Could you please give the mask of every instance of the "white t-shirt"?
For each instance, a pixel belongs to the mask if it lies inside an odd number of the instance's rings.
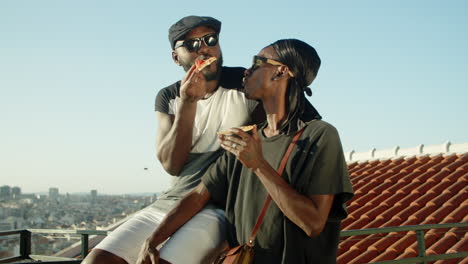
[[[192,189],[200,182],[200,178],[209,166],[214,163],[221,153],[219,144],[217,138],[217,132],[226,130],[233,127],[239,127],[245,125],[252,124],[250,116],[258,103],[253,100],[247,99],[241,85],[244,69],[223,67],[220,81],[220,85],[216,91],[208,98],[197,102],[197,110],[194,124],[191,151],[187,161],[179,174],[173,178],[173,186],[159,198],[162,199],[178,199]],[[156,98],[155,110],[159,112],[171,115],[176,115],[181,104],[181,100],[179,95],[180,87],[180,81],[160,90]]]
[[[246,124],[250,119],[250,114],[256,106],[257,102],[246,98],[243,92],[236,90],[219,87],[209,98],[197,101],[197,111],[195,117],[193,132],[191,153],[201,153],[215,151],[220,147],[217,137],[217,132],[226,130],[233,127],[238,127]],[[177,97],[169,102],[169,114],[175,115],[180,107],[181,101],[181,97]]]

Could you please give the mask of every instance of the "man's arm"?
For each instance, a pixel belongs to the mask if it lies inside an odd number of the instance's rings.
[[[188,158],[191,149],[193,129],[196,109],[196,102],[194,103],[182,103],[175,116],[159,112],[156,112],[156,117],[158,122],[158,126],[156,140],[156,149],[157,157],[166,171],[172,175],[177,175],[181,170]]]
[[[157,111],[157,118],[159,125],[157,132],[156,144],[157,144],[156,150],[158,159],[162,164],[164,168],[170,175],[178,175],[187,160],[191,149],[194,123],[197,106],[197,101],[201,99],[206,93],[207,82],[202,74],[196,68],[194,64],[181,82],[180,93],[180,105],[174,117]]]
[[[157,228],[147,239],[143,245],[142,249],[141,249],[137,263],[158,263],[152,259],[159,259],[159,253],[156,249],[157,246],[163,242],[178,230],[182,226],[187,222],[203,208],[210,199],[210,194],[204,184],[200,183],[197,187],[188,194],[170,211]]]

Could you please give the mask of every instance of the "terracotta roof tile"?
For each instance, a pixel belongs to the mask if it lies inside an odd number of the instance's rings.
[[[447,253],[456,253],[466,251],[468,251],[468,237],[467,230],[460,230],[458,231],[464,233],[464,237],[459,239],[459,241],[449,249],[448,248]]]
[[[375,258],[371,261],[375,262],[382,261],[394,260],[398,255],[396,251],[392,248],[390,248],[381,253]]]
[[[396,257],[395,259],[402,259],[409,258],[413,258],[418,256],[417,251],[418,250],[414,247],[412,248],[406,248],[403,253]]]
[[[393,244],[400,239],[401,235],[393,234],[395,235],[389,235],[383,238],[376,242],[373,246],[378,249],[382,251],[391,251],[393,255],[394,254],[397,254],[401,251],[392,247]]]
[[[360,206],[358,204],[357,208],[354,213],[350,214],[351,215],[356,219],[360,218],[364,213],[374,208],[373,204],[367,203]]]
[[[460,168],[450,174],[444,179],[452,182],[457,181],[462,181],[467,182],[468,180],[468,174],[466,174],[466,170]]]
[[[468,159],[468,157],[458,157],[458,158],[454,160],[454,162],[449,165],[445,166],[443,169],[443,170],[447,170],[454,171],[458,169],[463,170],[463,168],[462,166],[466,165],[467,167],[466,163]],[[465,169],[466,171],[466,166]]]
[[[405,182],[401,181],[401,182],[386,178],[383,182],[389,184],[390,184],[387,188],[387,189],[382,192],[384,193],[388,193],[393,195],[394,194],[404,186],[405,186]]]
[[[420,182],[425,182],[433,176],[437,171],[433,170],[428,170],[422,173],[413,180],[418,180]]]
[[[459,259],[452,259],[444,260],[440,260],[433,263],[436,264],[455,264],[466,263],[464,264],[468,263],[468,262],[462,262],[463,259],[461,258],[457,258]]]
[[[348,263],[353,259],[354,259],[362,253],[362,250],[355,248],[351,248],[353,249],[349,249],[344,252],[340,252],[340,250],[338,254],[337,261],[339,263]]]
[[[380,216],[378,216],[373,220],[368,223],[368,224],[363,227],[362,228],[362,229],[377,228],[381,227],[386,221],[386,219]]]
[[[402,192],[407,195],[402,199],[396,202],[395,206],[401,205],[406,207],[410,205],[412,201],[416,200],[419,196],[419,194],[414,192]]]
[[[370,218],[366,215],[361,215],[361,217],[360,218],[356,220],[347,227],[352,230],[357,229],[363,229],[361,228],[365,226],[370,222]]]
[[[355,162],[348,163],[348,171],[350,172],[357,166],[358,166],[359,163],[357,161]]]
[[[355,190],[355,197],[348,204],[349,217],[342,222],[343,230],[363,229],[412,225],[468,222],[468,154],[455,154],[447,156],[440,155],[432,156],[423,156],[382,160],[375,160],[349,163],[349,169],[351,181]],[[417,245],[415,232],[394,232],[387,234],[366,235],[343,238],[339,245],[338,264],[363,263],[417,257]],[[467,228],[428,230],[425,234],[426,254],[452,253],[464,251],[468,251],[468,243]],[[438,261],[434,263],[468,263],[465,259]]]
[[[384,205],[380,205],[376,204],[376,206],[368,212],[368,216],[374,219],[380,215],[385,211],[389,208],[388,207]]]
[[[354,259],[351,260],[347,263],[352,264],[369,263],[370,261],[371,260],[377,256],[380,253],[373,249],[369,249],[367,250]]]
[[[410,203],[420,208],[423,207],[430,201],[435,197],[438,196],[436,195],[438,194],[428,190],[432,187],[429,185],[420,185],[426,187],[424,188],[420,188],[418,187],[414,192],[421,196],[414,201]]]
[[[443,237],[439,239],[439,240],[432,244],[430,244],[426,243],[426,249],[427,247],[426,254],[429,255],[434,255],[447,253],[447,251],[453,247],[455,245],[462,239],[464,235],[461,231],[461,230],[452,229],[445,233],[444,233]]]
[[[416,236],[412,233],[410,233],[403,236],[388,247],[398,253],[402,253],[403,252],[411,245],[416,241]]]
[[[450,171],[446,170],[440,170],[439,172],[435,174],[429,179],[427,180],[429,181],[436,182],[440,182],[450,174]]]
[[[430,205],[432,206],[427,206],[418,211],[410,216],[409,215],[408,221],[405,222],[404,225],[415,225],[419,224],[425,220],[427,216],[431,214],[435,209],[436,211],[436,206],[434,205]],[[420,206],[417,207],[420,208]]]
[[[458,207],[451,213],[442,220],[441,223],[454,223],[461,222],[467,217],[468,207],[468,203],[466,202],[464,202],[464,204],[462,206]]]

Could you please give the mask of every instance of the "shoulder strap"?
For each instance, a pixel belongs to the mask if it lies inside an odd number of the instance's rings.
[[[261,225],[266,214],[266,212],[271,201],[271,196],[269,195],[268,194],[260,214],[257,219],[256,223],[252,231],[250,238],[248,242],[249,245],[252,246],[258,231]],[[300,136],[304,130],[304,128],[302,129],[296,133],[284,155],[279,167],[277,171],[279,176],[281,177],[290,155],[294,147]]]

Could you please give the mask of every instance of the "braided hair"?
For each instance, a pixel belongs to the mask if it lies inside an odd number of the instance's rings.
[[[315,49],[305,42],[295,39],[281,39],[271,44],[278,56],[278,61],[286,65],[295,76],[289,79],[286,94],[286,104],[287,116],[280,128],[280,130],[289,134],[298,130],[298,121],[304,111],[306,100],[304,92],[309,96],[313,95],[311,89],[308,87],[316,77],[320,67],[321,61]]]

